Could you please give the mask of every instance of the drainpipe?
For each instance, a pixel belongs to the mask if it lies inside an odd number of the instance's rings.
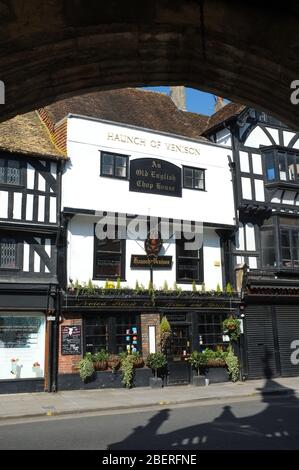
[[[56,286],[55,297],[55,302],[56,306],[55,311],[55,319],[53,323],[53,354],[52,381],[52,385],[51,392],[57,392],[57,382],[58,370],[59,348],[59,323],[61,315],[61,289]]]

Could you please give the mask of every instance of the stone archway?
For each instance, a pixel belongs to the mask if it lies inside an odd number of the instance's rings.
[[[90,91],[132,86],[155,85],[185,85],[204,90],[269,112],[294,128],[299,128],[299,105],[295,106],[290,103],[290,83],[299,77],[299,44],[298,31],[299,3],[291,0],[284,2],[283,9],[272,2],[225,0],[113,0],[107,2],[76,0],[51,0],[44,2],[37,0],[0,0],[0,79],[5,83],[6,103],[0,106],[0,119],[4,120],[16,114],[31,110],[61,98]]]

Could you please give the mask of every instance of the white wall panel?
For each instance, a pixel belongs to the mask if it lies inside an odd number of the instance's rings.
[[[6,191],[0,191],[0,218],[8,218],[8,192]]]
[[[253,173],[256,174],[262,175],[263,173],[262,162],[262,158],[261,154],[252,153],[252,157]]]
[[[33,218],[33,204],[34,196],[31,194],[27,194],[26,203],[26,220],[31,221]]]
[[[255,188],[255,199],[258,201],[265,201],[264,188],[264,184],[263,180],[256,180],[258,179],[254,180]]]
[[[242,172],[250,172],[249,163],[249,157],[247,152],[241,151],[239,152],[240,158],[240,168]]]
[[[13,218],[16,219],[20,220],[22,217],[22,193],[14,192],[13,195]]]
[[[250,224],[246,224],[246,249],[249,251],[255,251],[256,249],[255,238],[255,234],[254,225],[249,223]]]
[[[242,195],[244,199],[252,199],[251,182],[250,178],[243,177],[241,178],[242,190]]]
[[[251,147],[259,148],[260,145],[272,145],[271,141],[260,126],[256,126],[258,127],[255,127],[246,140],[244,145]]]

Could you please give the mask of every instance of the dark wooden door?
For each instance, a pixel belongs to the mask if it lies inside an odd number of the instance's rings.
[[[190,382],[190,370],[191,372],[190,364],[186,360],[190,354],[191,343],[190,336],[190,325],[171,325],[172,331],[172,337],[167,351],[168,369],[168,385],[187,384]]]

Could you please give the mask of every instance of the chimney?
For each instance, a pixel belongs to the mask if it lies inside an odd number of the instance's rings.
[[[217,112],[225,106],[224,99],[222,97],[218,96],[214,96],[215,101],[214,112],[215,113]]]
[[[175,87],[170,87],[170,96],[173,101],[179,110],[186,111],[186,102],[185,87],[183,86],[173,86]]]

